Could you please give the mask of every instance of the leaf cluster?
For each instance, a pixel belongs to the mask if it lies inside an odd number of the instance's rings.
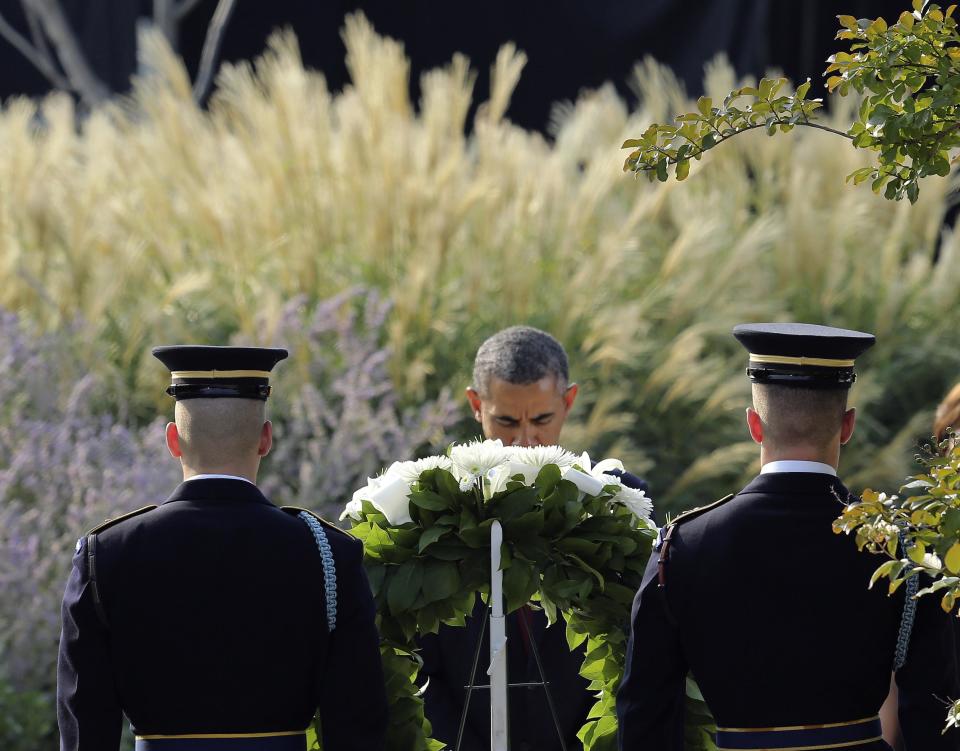
[[[700,97],[697,103],[698,111],[682,114],[676,117],[676,125],[651,124],[640,138],[626,140],[622,147],[633,149],[624,162],[624,171],[644,172],[650,180],[667,181],[671,168],[677,180],[684,180],[689,173],[691,159],[700,160],[706,151],[736,135],[751,130],[762,128],[770,135],[780,132],[788,132],[798,125],[807,125],[816,109],[822,106],[821,99],[807,100],[806,96],[810,88],[809,80],[789,94],[780,94],[787,79],[762,79],[758,87],[748,86],[736,89],[726,96],[720,106],[716,106],[708,95]],[[746,104],[740,102],[745,98],[749,98]]]
[[[946,176],[950,171],[950,152],[960,145],[960,37],[953,14],[957,6],[953,4],[944,12],[939,5],[913,0],[913,11],[904,11],[895,24],[890,25],[883,19],[858,19],[844,15],[838,17],[842,27],[836,39],[851,42],[850,52],[839,52],[828,59],[829,65],[825,72],[827,89],[845,95],[852,90],[863,96],[858,116],[849,131],[855,147],[877,151],[877,165],[855,170],[848,178],[856,184],[869,180],[875,193],[883,190],[885,198],[917,200],[920,179],[929,175]]]
[[[888,559],[875,570],[870,585],[886,577],[891,595],[910,577],[927,574],[933,582],[919,589],[917,597],[939,593],[941,608],[950,613],[960,599],[960,444],[952,434],[938,445],[925,447],[925,453],[918,457],[924,468],[923,472],[909,478],[898,496],[866,489],[859,501],[849,504],[833,526],[837,533],[854,533],[858,548],[885,555]],[[951,711],[947,722],[954,725],[960,717],[960,702]]]
[[[634,517],[624,505],[611,502],[618,486],[607,486],[598,496],[583,496],[573,483],[562,478],[557,465],[546,465],[531,486],[517,474],[504,489],[485,501],[480,487],[461,488],[454,475],[443,469],[424,470],[410,492],[410,523],[394,527],[368,502],[350,531],[364,543],[366,568],[377,605],[383,663],[391,709],[391,749],[436,749],[442,745],[430,738],[417,680],[420,664],[415,641],[419,634],[435,633],[441,624],[463,626],[474,606],[476,593],[489,597],[490,528],[496,518],[502,523],[504,540],[501,552],[506,609],[509,613],[531,601],[544,610],[552,626],[563,613],[569,647],[587,646],[581,673],[599,697],[579,735],[587,750],[614,749],[616,738],[614,698],[623,670],[631,604],[648,559],[655,530]]]
[[[633,149],[624,162],[624,171],[645,172],[651,180],[667,181],[671,167],[678,181],[686,178],[691,158],[699,160],[705,151],[734,136],[762,127],[771,135],[800,126],[820,128],[851,139],[854,147],[875,152],[875,164],[855,170],[847,179],[857,184],[870,180],[873,191],[891,200],[906,198],[915,203],[919,194],[919,180],[930,175],[948,176],[951,168],[951,152],[960,146],[960,37],[954,17],[955,4],[945,10],[924,0],[913,0],[913,11],[904,11],[893,25],[884,20],[841,15],[836,39],[850,42],[850,49],[830,56],[825,72],[827,89],[843,96],[855,91],[862,99],[856,119],[846,133],[812,121],[821,100],[805,100],[811,82],[802,83],[794,93],[780,94],[785,79],[762,79],[758,87],[737,88],[724,99],[722,107],[715,107],[709,97],[700,97],[698,111],[679,115],[675,126],[652,124],[639,139],[628,139],[621,147]],[[753,97],[746,107],[733,106],[743,96]]]

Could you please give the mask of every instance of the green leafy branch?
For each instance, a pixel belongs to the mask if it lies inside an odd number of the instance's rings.
[[[940,594],[943,611],[951,612],[960,600],[960,441],[951,436],[938,445],[926,447],[925,454],[918,457],[926,471],[909,478],[901,491],[904,495],[889,495],[870,490],[864,491],[860,500],[848,505],[833,526],[836,533],[854,534],[859,549],[885,555],[888,559],[876,569],[871,579],[871,586],[884,577],[888,580],[889,593],[893,594],[908,578],[925,574],[932,578],[932,583],[920,589],[917,596]],[[956,702],[948,716],[948,726],[957,725],[960,720],[960,702]]]
[[[859,19],[846,15],[837,16],[841,27],[835,38],[850,42],[850,52],[840,51],[828,59],[826,87],[844,97],[853,91],[863,98],[856,118],[846,133],[812,121],[821,99],[807,100],[809,80],[790,93],[780,94],[786,79],[762,79],[758,87],[744,87],[731,92],[717,108],[708,96],[699,98],[698,111],[677,116],[677,126],[652,124],[639,139],[627,140],[622,147],[632,149],[625,162],[624,170],[647,174],[651,180],[667,181],[671,168],[679,181],[688,177],[691,159],[700,159],[705,151],[741,133],[763,127],[770,136],[800,126],[819,128],[850,139],[854,147],[875,152],[875,165],[854,170],[847,178],[857,184],[870,180],[873,191],[895,201],[906,197],[913,203],[919,196],[919,180],[930,175],[947,176],[951,169],[951,155],[960,145],[960,36],[954,16],[955,4],[945,10],[921,0],[913,0],[913,10],[902,13],[896,23],[889,26],[883,18]],[[737,106],[741,97],[753,97],[747,106]]]
[[[722,106],[714,106],[712,98],[704,96],[698,99],[698,111],[679,115],[675,126],[651,124],[639,139],[630,139],[624,142],[623,148],[633,148],[624,165],[624,171],[645,172],[651,180],[667,181],[671,167],[677,180],[683,180],[688,176],[691,159],[700,160],[706,151],[735,136],[754,129],[763,128],[771,135],[778,131],[787,132],[797,125],[816,127],[846,136],[843,132],[810,121],[811,116],[822,104],[821,100],[805,100],[810,87],[809,80],[801,85],[794,94],[778,96],[787,79],[762,79],[757,88],[747,87],[736,89],[724,98]],[[736,104],[742,97],[752,97],[752,103],[742,107]]]

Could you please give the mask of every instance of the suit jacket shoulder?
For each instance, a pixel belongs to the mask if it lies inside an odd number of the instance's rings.
[[[148,505],[119,516],[106,519],[105,521],[89,530],[85,536],[95,535],[122,522],[153,510],[158,507],[155,505]]]
[[[292,517],[299,517],[300,513],[305,513],[320,523],[327,533],[327,537],[333,551],[338,556],[345,556],[344,560],[353,562],[362,559],[363,546],[361,541],[348,532],[328,521],[309,509],[293,506],[282,506],[280,509]]]
[[[309,509],[293,506],[282,506],[280,509],[291,515],[297,516],[301,513],[305,513],[309,515],[319,522],[326,529],[334,532],[353,541],[359,542],[360,541],[349,532],[339,527],[333,523],[325,519],[315,512]]]
[[[735,494],[730,494],[704,506],[695,507],[680,514],[668,522],[666,526],[672,526],[687,522],[723,505],[736,497]]]

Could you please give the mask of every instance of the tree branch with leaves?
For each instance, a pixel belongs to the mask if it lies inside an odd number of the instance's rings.
[[[845,96],[853,92],[863,97],[855,120],[845,133],[815,121],[823,100],[806,98],[811,86],[809,79],[791,92],[785,92],[786,78],[762,79],[757,87],[743,87],[730,92],[719,107],[708,97],[700,97],[697,111],[677,116],[675,125],[653,124],[638,138],[627,140],[622,147],[631,149],[623,170],[646,174],[650,180],[668,181],[671,171],[679,181],[687,177],[692,159],[700,160],[706,151],[742,133],[762,128],[771,136],[798,127],[815,127],[849,139],[854,147],[875,153],[875,164],[855,170],[847,179],[857,185],[870,179],[873,191],[893,200],[918,200],[920,179],[931,175],[948,176],[960,142],[960,38],[952,4],[946,10],[922,0],[913,0],[913,11],[904,11],[895,24],[889,25],[883,18],[859,19],[846,15],[837,16],[841,26],[835,38],[850,42],[850,49],[830,56],[825,72],[827,89]]]

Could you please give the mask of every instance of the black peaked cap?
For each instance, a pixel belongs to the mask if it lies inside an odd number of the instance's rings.
[[[266,400],[270,393],[269,376],[274,366],[289,355],[286,349],[272,348],[194,345],[173,345],[156,347],[151,352],[171,371],[172,381],[166,392],[178,400],[194,398],[242,398]]]
[[[855,380],[854,361],[875,343],[875,336],[869,333],[820,325],[797,323],[759,323],[737,325],[733,331],[734,337],[751,353],[747,373],[752,382],[815,388],[848,388]]]

